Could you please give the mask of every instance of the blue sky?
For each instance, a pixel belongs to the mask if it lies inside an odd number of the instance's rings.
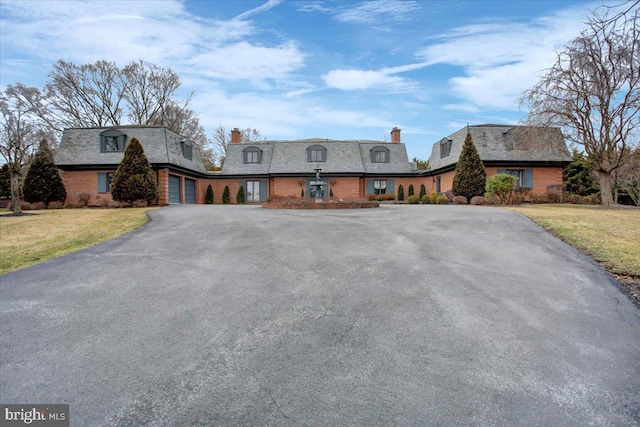
[[[182,78],[183,97],[193,90],[192,106],[210,136],[219,123],[228,128],[256,128],[268,139],[326,138],[390,140],[389,132],[393,126],[399,126],[410,157],[429,158],[432,143],[468,124],[491,123],[516,124],[527,115],[518,107],[521,93],[535,84],[554,58],[554,51],[579,34],[588,15],[602,3],[566,0],[510,1],[455,0],[445,1],[374,0],[366,1],[304,0],[218,1],[86,1],[24,0],[15,2],[0,0],[0,87],[18,82],[42,88],[53,63],[59,58],[79,64],[105,59],[121,65],[140,59],[175,70]]]

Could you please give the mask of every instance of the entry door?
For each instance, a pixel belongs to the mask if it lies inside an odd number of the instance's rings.
[[[190,204],[195,204],[196,182],[195,180],[187,179],[185,179],[185,203]]]
[[[180,177],[171,175],[169,177],[169,203],[173,203],[178,204],[180,203],[181,185],[181,181]]]

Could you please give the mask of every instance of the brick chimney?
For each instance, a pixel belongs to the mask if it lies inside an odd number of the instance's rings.
[[[231,130],[231,143],[235,144],[240,143],[241,137],[241,133],[239,129],[237,128],[233,128],[235,129]]]
[[[391,142],[394,143],[399,143],[401,142],[401,138],[400,134],[401,130],[397,127],[394,127],[390,133],[391,135]]]

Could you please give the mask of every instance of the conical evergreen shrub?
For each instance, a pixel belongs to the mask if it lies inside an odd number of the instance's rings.
[[[469,200],[475,196],[481,196],[485,194],[486,176],[486,172],[482,161],[474,144],[470,133],[468,131],[456,168],[456,172],[454,177],[452,191],[455,196],[464,196]]]
[[[42,202],[46,204],[53,201],[57,201],[64,202],[66,195],[66,191],[58,169],[54,164],[53,160],[53,156],[46,140],[42,140],[39,149],[32,162],[23,184],[23,190],[24,200],[30,203]]]
[[[240,185],[238,192],[236,196],[236,202],[237,204],[241,204],[245,203],[245,196],[244,189],[243,185]]]
[[[424,184],[422,184],[421,183],[420,188],[419,197],[421,201],[426,194],[426,189]]]
[[[214,199],[214,195],[213,190],[211,185],[208,185],[206,192],[205,200],[206,204],[213,204]]]
[[[224,191],[223,189],[222,202],[224,204],[229,204],[230,202],[230,191],[228,187],[229,186],[225,186]]]
[[[412,196],[415,195],[414,191],[414,187],[413,184],[410,184],[408,188],[408,196]]]
[[[402,184],[400,184],[398,189],[398,193],[397,197],[398,201],[404,201],[404,188]]]
[[[151,203],[158,198],[158,186],[154,174],[142,147],[140,143],[136,138],[132,138],[129,143],[125,151],[124,156],[115,173],[111,185],[111,195],[114,200],[127,203],[132,203],[138,200],[144,200]]]

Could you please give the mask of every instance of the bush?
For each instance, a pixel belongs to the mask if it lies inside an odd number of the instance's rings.
[[[329,196],[330,198],[334,198],[334,194],[332,188],[330,188]]]
[[[408,198],[408,203],[411,204],[418,204],[419,202],[419,196],[415,195],[410,195]]]
[[[92,196],[91,195],[90,193],[82,192],[84,193],[80,193],[77,197],[78,203],[83,207],[84,207],[88,206]]]
[[[214,195],[213,190],[211,185],[208,185],[207,190],[206,188],[205,203],[208,204],[213,204],[214,199]]]
[[[489,203],[485,197],[481,196],[475,196],[471,199],[470,204],[473,205],[488,205]]]
[[[411,196],[415,194],[414,192],[414,188],[413,184],[410,184],[408,188],[408,196]]]
[[[303,188],[301,191],[301,199],[303,199],[305,195],[304,190]]]
[[[422,184],[420,185],[420,189],[419,196],[421,200],[426,194],[426,189],[424,184]]]
[[[442,195],[438,195],[436,199],[436,204],[445,205],[449,203],[448,199],[446,196]]]
[[[510,174],[502,173],[501,174],[497,174],[487,178],[485,187],[487,200],[493,198],[494,196],[498,198],[499,202],[505,205],[509,203],[513,192],[516,186],[516,178]]]
[[[25,201],[32,203],[39,202],[43,202],[46,206],[49,202],[56,201],[63,202],[66,198],[66,191],[59,171],[53,162],[53,157],[46,140],[43,140],[38,151],[32,161],[23,184],[23,192]]]
[[[453,203],[458,205],[463,204],[467,204],[468,202],[467,198],[463,196],[454,196],[453,201]]]
[[[61,201],[52,201],[48,203],[47,208],[50,209],[60,209],[64,208],[64,203]]]
[[[432,204],[436,204],[437,202],[438,194],[436,193],[431,193],[430,198],[430,203]]]
[[[542,194],[538,194],[534,193],[531,197],[533,203],[540,204],[550,203],[549,197],[546,193]]]
[[[137,200],[143,199],[150,203],[158,198],[158,187],[155,176],[146,156],[142,146],[136,138],[132,138],[129,143],[125,151],[123,158],[118,167],[114,175],[111,186],[111,194],[114,201],[124,202],[129,204]]]
[[[562,185],[548,185],[546,193],[551,203],[562,203],[563,197]]]
[[[141,208],[146,207],[148,206],[148,202],[146,200],[140,199],[142,200],[137,200],[131,203],[131,206],[137,208]]]
[[[583,199],[580,195],[574,194],[568,194],[564,196],[565,203],[566,202],[572,204],[581,204],[583,203]]]
[[[426,194],[421,197],[421,203],[424,204],[430,204],[430,197]]]
[[[404,201],[404,189],[403,185],[399,185],[398,191],[398,195],[397,199],[400,201]]]
[[[384,195],[379,195],[376,199],[376,200],[381,201],[391,201],[396,200],[396,198],[394,194],[382,194]]]
[[[453,191],[449,190],[444,193],[445,198],[446,196],[449,202],[453,202],[454,195]]]
[[[222,203],[225,204],[229,204],[230,202],[230,192],[228,186],[225,186],[224,191],[223,189]]]

